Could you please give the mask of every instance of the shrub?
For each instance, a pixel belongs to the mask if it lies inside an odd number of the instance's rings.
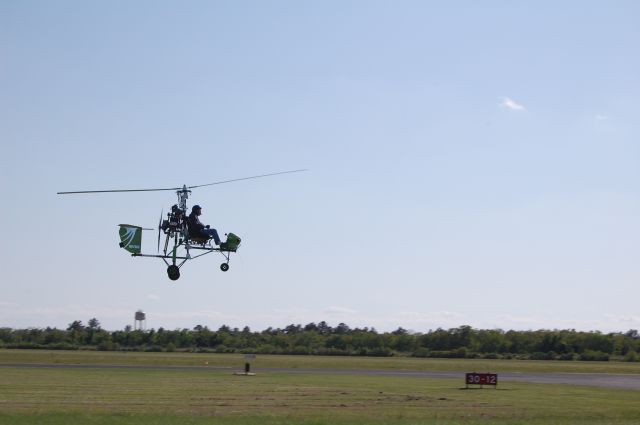
[[[430,350],[426,348],[422,347],[414,351],[411,355],[413,357],[425,358],[430,357]]]
[[[437,358],[462,358],[466,357],[466,348],[464,351],[456,350],[450,350],[432,351],[430,357]]]
[[[146,352],[162,352],[163,350],[162,346],[156,345],[151,345],[144,348],[145,353]]]
[[[288,351],[290,352],[289,353],[293,355],[306,355],[310,354],[310,349],[304,346],[296,346]]]
[[[588,350],[578,356],[578,360],[585,361],[609,361],[610,356],[606,353],[599,351]]]
[[[389,348],[378,347],[376,348],[367,349],[365,354],[366,356],[379,357],[389,357],[393,356],[393,351]]]
[[[532,360],[554,360],[556,356],[556,352],[550,351],[552,352],[545,352],[547,353],[541,352],[535,352],[530,355],[529,354],[529,359]]]
[[[110,340],[104,340],[97,345],[97,350],[100,351],[113,351],[114,349],[114,345],[112,341]]]

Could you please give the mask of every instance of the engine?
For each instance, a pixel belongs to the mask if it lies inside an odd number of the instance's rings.
[[[165,234],[174,233],[181,230],[186,223],[186,219],[185,212],[176,205],[172,205],[170,212],[167,213],[167,219],[162,221],[161,228]]]

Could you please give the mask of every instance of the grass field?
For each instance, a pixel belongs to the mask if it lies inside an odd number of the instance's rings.
[[[559,361],[492,360],[474,359],[435,359],[400,357],[363,357],[258,355],[252,365],[263,368],[314,368],[358,370],[454,371],[467,372],[471,371],[565,373],[597,373],[640,374],[640,362],[605,362]],[[241,368],[244,361],[241,354],[154,353],[132,352],[68,351],[44,350],[12,350],[0,349],[0,363],[40,363],[63,364],[96,364],[186,366],[200,366],[204,365]]]
[[[230,371],[207,368],[206,361],[211,366],[229,366],[239,370],[243,362],[242,356],[146,353],[47,352],[22,350],[0,350],[0,363],[49,363],[157,365],[203,365],[202,370],[120,369],[68,369],[0,368],[0,424],[295,424],[531,424],[601,424],[640,425],[640,391],[557,385],[541,385],[518,383],[501,383],[498,389],[464,390],[461,380],[386,376],[269,372],[262,372],[253,377],[235,376]],[[328,358],[273,356],[260,356],[253,364],[260,367],[286,367],[352,369],[358,368],[436,371],[476,369],[476,362],[460,360]],[[506,361],[510,371],[531,371],[639,373],[638,365],[553,362],[526,362]],[[504,361],[482,361],[478,370],[506,371]]]

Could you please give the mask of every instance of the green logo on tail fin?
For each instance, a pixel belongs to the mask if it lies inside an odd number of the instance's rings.
[[[141,254],[141,244],[142,228],[138,226],[134,226],[126,224],[119,224],[119,234],[121,242],[119,246],[134,254]]]

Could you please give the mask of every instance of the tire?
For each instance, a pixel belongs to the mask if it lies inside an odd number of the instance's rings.
[[[180,276],[180,272],[178,267],[174,265],[170,265],[167,269],[168,278],[174,281],[178,280]]]
[[[228,271],[229,269],[229,265],[227,263],[223,263],[220,265],[220,269],[224,272]]]

